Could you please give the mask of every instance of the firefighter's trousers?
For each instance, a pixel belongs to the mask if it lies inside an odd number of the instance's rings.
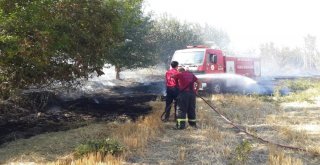
[[[184,91],[180,93],[177,98],[177,121],[176,125],[178,129],[183,129],[186,127],[186,123],[188,120],[189,125],[195,127],[196,127],[196,115],[195,111],[196,103],[196,96],[194,92],[192,91]]]
[[[170,116],[171,105],[174,101],[174,108],[176,112],[177,106],[176,99],[179,92],[179,89],[175,87],[169,88],[171,87],[167,87],[166,93],[167,91],[166,100],[165,115],[165,119],[168,120]]]

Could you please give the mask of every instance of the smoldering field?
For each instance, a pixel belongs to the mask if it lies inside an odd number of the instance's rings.
[[[57,160],[66,159],[76,161],[72,154],[77,146],[88,140],[96,139],[115,138],[128,149],[117,160],[115,164],[319,164],[320,142],[319,138],[320,134],[320,103],[319,99],[320,85],[317,78],[301,78],[282,81],[272,81],[275,89],[271,95],[243,94],[238,92],[221,94],[207,95],[203,97],[214,106],[224,115],[248,131],[273,143],[266,144],[250,137],[229,125],[208,106],[201,99],[197,99],[198,129],[174,130],[175,122],[160,123],[160,116],[164,108],[164,102],[155,99],[144,106],[125,106],[131,101],[139,102],[139,95],[152,93],[156,95],[164,93],[161,78],[163,71],[153,69],[150,77],[150,69],[131,72],[124,72],[125,79],[120,81],[105,77],[99,80],[92,81],[79,92],[80,95],[65,94],[62,98],[73,98],[74,103],[81,102],[72,106],[82,109],[81,113],[91,109],[91,114],[84,115],[106,120],[85,121],[85,124],[68,130],[42,133],[25,139],[17,139],[0,146],[0,162],[11,163],[27,162],[37,164],[55,163],[60,164]],[[109,111],[113,108],[135,111],[146,109],[148,111],[140,111],[144,117],[137,117],[133,120],[127,113],[112,114],[113,120],[107,120],[108,113],[104,109]],[[274,143],[304,148],[309,152],[297,151],[278,147]],[[120,100],[120,107],[104,104],[113,97],[120,98],[128,98]],[[285,95],[279,93],[278,87],[291,89],[289,93]],[[83,157],[95,165],[102,160]],[[83,102],[83,94],[89,102]],[[103,161],[111,161],[106,156]],[[86,103],[91,103],[88,110]],[[152,94],[146,97],[151,98]],[[118,109],[113,109],[115,113]]]

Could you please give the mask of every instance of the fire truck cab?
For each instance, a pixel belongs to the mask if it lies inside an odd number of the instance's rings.
[[[260,58],[244,57],[225,56],[221,50],[216,49],[208,48],[204,46],[193,46],[186,49],[176,50],[172,58],[172,61],[178,61],[180,67],[184,67],[188,70],[196,74],[196,75],[203,83],[203,88],[215,93],[221,93],[225,87],[229,87],[231,83],[228,83],[228,76],[222,76],[222,74],[235,74],[244,76],[252,78],[261,77]]]

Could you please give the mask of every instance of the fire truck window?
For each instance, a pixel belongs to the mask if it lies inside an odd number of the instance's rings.
[[[210,63],[212,63],[216,64],[217,62],[217,55],[211,54],[209,56]]]

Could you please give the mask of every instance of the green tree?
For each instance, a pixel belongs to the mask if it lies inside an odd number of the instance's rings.
[[[210,47],[214,45],[218,46],[218,49],[227,50],[230,40],[227,34],[221,30],[218,30],[212,26],[207,24],[204,26],[200,26],[202,25],[196,23],[182,22],[178,20],[167,15],[163,15],[163,16],[159,18],[154,21],[154,26],[152,30],[152,42],[155,43],[156,48],[155,51],[159,57],[160,61],[164,63],[169,64],[169,63],[174,52],[178,49],[183,49],[187,47],[185,46],[192,45],[205,45]]]
[[[152,39],[152,43],[155,43],[155,53],[158,55],[161,62],[168,64],[175,50],[184,48],[188,45],[198,45],[203,44],[203,40],[201,37],[201,29],[198,24],[193,24],[185,22],[183,23],[179,22],[177,19],[171,18],[165,15],[154,21],[154,26],[151,32],[152,36],[150,38]]]
[[[276,59],[278,51],[273,42],[269,42],[271,43],[262,44],[260,47],[260,50],[261,58],[263,61],[270,62],[274,62]]]
[[[269,71],[275,71],[279,72],[279,70],[281,70],[285,68],[289,68],[296,69],[302,68],[303,64],[302,52],[300,48],[295,48],[283,47],[279,48],[275,46],[275,44],[271,42],[272,43],[267,43],[260,46],[260,52],[262,64],[266,66],[265,68],[267,68],[272,69]]]
[[[157,63],[156,54],[152,53],[154,52],[154,44],[150,40],[150,31],[152,28],[152,23],[149,16],[144,16],[141,9],[142,1],[140,0],[134,1],[124,1],[123,4],[126,15],[122,15],[121,25],[119,29],[120,33],[117,37],[121,42],[114,46],[107,55],[107,62],[115,66],[116,75],[116,79],[120,79],[120,73],[122,69],[130,69],[149,66]]]
[[[277,60],[278,65],[284,67],[286,66],[292,68],[298,69],[302,68],[303,62],[301,56],[302,52],[301,52],[300,48],[297,48],[291,49],[288,47],[284,47],[279,51],[278,55]]]
[[[0,0],[0,7],[0,87],[10,89],[23,88],[31,86],[40,86],[59,82],[68,84],[82,78],[88,78],[89,74],[97,71],[98,75],[103,74],[101,70],[103,66],[111,57],[107,55],[113,47],[117,46],[123,42],[123,30],[124,23],[132,13],[131,9],[136,8],[132,5],[143,3],[141,0],[132,0],[128,1],[122,0]],[[119,58],[113,56],[112,58]]]
[[[90,72],[99,70],[103,64],[103,48],[110,44],[109,38],[113,38],[110,32],[112,27],[112,21],[106,21],[116,19],[116,13],[111,10],[106,6],[102,6],[102,2],[81,0],[76,3],[72,1],[37,0],[39,1],[16,2],[14,7],[10,10],[6,9],[7,2],[1,3],[2,14],[2,22],[1,26],[3,30],[1,34],[1,69],[7,73],[12,75],[15,81],[12,81],[13,85],[21,87],[28,85],[44,84],[55,80],[70,81],[76,78],[86,77]]]
[[[203,28],[202,26],[202,37],[205,43],[210,46],[216,46],[220,49],[226,51],[228,50],[229,42],[230,44],[230,39],[227,33],[221,30],[216,29],[216,28],[211,25],[205,24]]]

